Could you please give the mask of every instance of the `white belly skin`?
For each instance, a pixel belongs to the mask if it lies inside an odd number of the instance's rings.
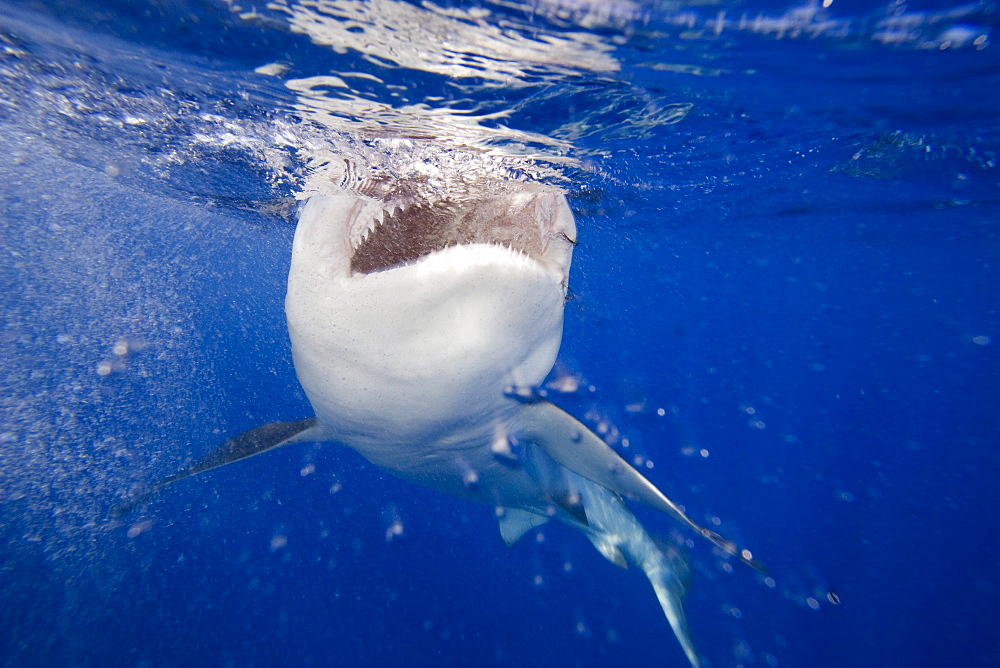
[[[286,300],[286,313],[297,375],[328,437],[351,447],[377,465],[423,485],[486,503],[536,505],[543,494],[530,474],[499,462],[489,448],[497,432],[507,430],[521,405],[503,394],[508,386],[531,387],[541,384],[556,359],[562,335],[565,276],[505,247],[481,244],[449,247],[407,266],[365,275],[354,275],[334,261],[348,241],[332,220],[360,206],[356,198],[326,198],[306,204],[296,232]]]

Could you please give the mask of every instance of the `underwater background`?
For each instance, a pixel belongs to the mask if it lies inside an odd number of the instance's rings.
[[[693,566],[685,610],[705,666],[999,666],[1000,280],[1000,6],[995,2],[714,2],[286,0],[256,6],[231,0],[125,1],[1,0],[0,5],[0,238],[3,247],[0,424],[0,659],[5,666],[688,665],[640,571],[616,569],[567,526],[543,526],[509,549],[500,538],[493,511],[404,483],[337,445],[294,445],[170,486],[124,519],[110,513],[127,496],[191,463],[225,438],[266,422],[311,415],[292,368],[282,305],[297,207],[311,192],[356,178],[448,179],[463,174],[543,181],[566,189],[579,226],[562,351],[550,384],[554,401],[591,425],[694,518],[751,548],[768,573],[747,569],[652,510],[630,505],[652,534],[686,540]]]

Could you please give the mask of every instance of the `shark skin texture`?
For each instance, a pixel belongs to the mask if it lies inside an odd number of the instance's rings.
[[[580,530],[608,560],[622,567],[637,565],[649,579],[665,615],[692,667],[701,665],[682,608],[688,570],[686,556],[657,544],[628,509],[624,498],[640,501],[665,513],[754,568],[762,568],[750,553],[695,522],[586,426],[544,398],[536,391],[553,367],[561,343],[564,305],[577,230],[564,194],[553,187],[517,182],[493,184],[449,198],[423,199],[403,190],[372,196],[351,189],[312,195],[301,210],[293,243],[285,306],[296,374],[315,412],[314,418],[263,425],[229,440],[199,461],[117,507],[116,514],[127,512],[167,484],[292,442],[329,441],[348,446],[373,463],[408,481],[496,508],[503,540],[510,546],[529,530],[555,518]]]

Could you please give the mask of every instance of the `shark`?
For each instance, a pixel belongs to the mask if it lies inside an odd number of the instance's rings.
[[[697,523],[592,430],[546,398],[542,385],[555,363],[561,344],[570,268],[578,230],[563,190],[543,184],[514,181],[482,184],[445,196],[422,196],[401,186],[332,189],[311,196],[301,208],[293,240],[285,309],[295,371],[314,411],[314,417],[264,425],[229,439],[200,460],[119,506],[115,514],[127,512],[155,491],[184,478],[293,443],[328,441],[348,446],[373,463],[408,481],[496,508],[501,538],[510,546],[534,528],[555,519],[581,531],[604,557],[618,566],[636,565],[650,581],[664,614],[692,667],[701,665],[682,606],[688,572],[686,559],[656,541],[629,510],[625,499],[638,501],[669,515],[728,554],[760,569],[752,554]]]

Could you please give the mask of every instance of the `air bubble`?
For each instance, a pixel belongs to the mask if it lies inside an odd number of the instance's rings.
[[[141,534],[151,529],[153,524],[152,520],[144,520],[134,524],[128,529],[127,534],[128,538],[135,538]]]
[[[541,400],[545,395],[545,391],[535,387],[511,385],[505,388],[504,395],[521,403],[535,403]]]
[[[402,536],[404,532],[404,528],[402,522],[399,520],[394,520],[389,526],[386,531],[386,541],[391,541],[397,537]]]

